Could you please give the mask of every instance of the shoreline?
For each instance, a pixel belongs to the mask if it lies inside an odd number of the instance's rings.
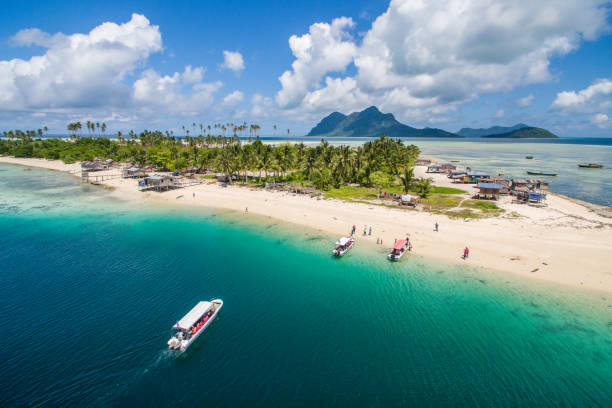
[[[479,219],[451,219],[443,215],[360,203],[351,203],[334,199],[314,198],[283,192],[274,192],[235,186],[222,187],[216,184],[202,184],[161,193],[137,191],[136,180],[119,178],[98,183],[103,187],[111,187],[110,195],[126,201],[157,204],[174,208],[204,207],[243,212],[247,206],[249,213],[270,217],[297,226],[304,226],[340,236],[348,234],[352,224],[357,226],[356,240],[375,245],[377,238],[383,238],[383,248],[389,248],[395,238],[404,238],[408,232],[414,245],[413,252],[426,258],[515,274],[560,284],[612,293],[612,274],[609,267],[612,262],[612,222],[609,217],[580,201],[556,194],[549,195],[548,208],[534,208],[519,204],[501,203],[506,212],[504,216]],[[60,161],[40,159],[0,157],[0,163],[14,164],[68,172],[76,176],[80,174],[80,163],[66,164]],[[470,249],[469,260],[461,260],[460,256],[466,244]],[[451,182],[445,177],[434,175],[435,185]],[[372,236],[362,236],[363,226],[373,226]],[[441,230],[435,233],[433,226],[438,221]],[[416,166],[415,177],[425,170]]]

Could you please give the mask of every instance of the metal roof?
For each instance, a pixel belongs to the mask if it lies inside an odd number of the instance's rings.
[[[201,301],[193,308],[181,319],[174,325],[174,328],[188,330],[205,314],[213,303],[206,301]]]
[[[502,189],[503,187],[503,185],[502,184],[490,183],[478,183],[478,188],[497,189]]]
[[[468,176],[489,176],[489,174],[485,172],[479,171],[472,171],[467,173]]]

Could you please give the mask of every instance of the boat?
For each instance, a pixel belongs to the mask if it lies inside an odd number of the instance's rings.
[[[201,301],[195,306],[171,328],[173,332],[169,341],[167,342],[169,349],[178,351],[182,353],[203,333],[216,317],[223,304],[222,299],[216,299],[209,301]]]
[[[527,156],[524,158],[529,159],[533,159],[533,156]]]
[[[541,172],[533,171],[527,171],[527,174],[530,175],[550,176],[555,176],[558,174],[556,173]]]
[[[408,250],[410,245],[408,240],[397,240],[394,244],[391,251],[388,256],[388,259],[395,261],[399,260]]]
[[[336,248],[331,252],[336,256],[341,257],[354,247],[355,241],[352,237],[341,237],[336,243]]]
[[[587,164],[579,164],[578,167],[581,168],[590,168],[599,169],[603,168],[603,165],[598,164],[594,163],[591,163]]]

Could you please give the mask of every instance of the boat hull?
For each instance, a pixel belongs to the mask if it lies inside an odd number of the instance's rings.
[[[535,172],[527,171],[527,174],[530,175],[548,176],[549,176],[553,177],[557,175],[556,173],[551,173]]]
[[[178,351],[182,353],[186,351],[202,334],[210,325],[216,318],[223,305],[223,301],[219,299],[215,299],[210,302],[217,304],[218,306],[214,313],[211,316],[207,322],[188,340],[182,340]]]
[[[398,261],[403,257],[406,252],[408,252],[409,251],[405,250],[398,255],[388,254],[388,259],[392,261]]]
[[[337,257],[341,257],[347,253],[354,247],[354,243],[352,244],[344,250],[337,251],[339,250],[335,249],[332,252],[333,255]]]

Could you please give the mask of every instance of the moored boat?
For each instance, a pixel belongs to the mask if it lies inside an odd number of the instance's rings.
[[[549,176],[555,176],[558,174],[556,173],[541,172],[535,171],[527,171],[527,174],[532,175]]]
[[[395,261],[399,260],[408,250],[410,245],[409,240],[405,239],[407,240],[397,240],[394,244],[391,251],[388,256],[388,259]]]
[[[524,158],[529,159],[533,159],[533,156],[527,156]]]
[[[591,163],[587,164],[579,164],[578,167],[583,168],[588,168],[599,169],[603,168],[603,165],[598,164],[594,163]]]
[[[223,304],[222,299],[216,299],[209,301],[201,301],[172,327],[173,333],[170,340],[167,343],[170,349],[183,352],[200,336],[216,317]]]
[[[336,243],[336,248],[331,252],[336,256],[337,256],[341,257],[354,247],[355,241],[352,237],[341,237]]]

